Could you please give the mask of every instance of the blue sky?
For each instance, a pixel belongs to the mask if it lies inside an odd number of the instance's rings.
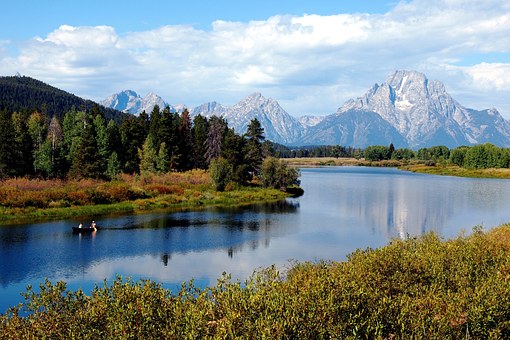
[[[176,1],[148,0],[144,1],[136,0],[126,0],[120,1],[106,0],[73,1],[63,0],[33,1],[19,0],[2,4],[1,23],[1,39],[27,39],[37,36],[43,36],[64,24],[76,26],[84,26],[107,25],[115,27],[117,32],[121,34],[133,31],[152,29],[166,25],[189,24],[202,29],[210,29],[211,23],[216,20],[240,21],[263,20],[276,14],[298,15],[309,14],[317,14],[326,15],[334,13],[384,13],[390,8],[392,2],[381,0],[347,1],[329,0],[316,1],[308,0],[278,0],[274,1],[262,0],[257,1],[223,0],[196,0]]]
[[[510,117],[510,3],[506,0],[490,0],[336,1],[332,0],[222,1],[110,1],[106,0],[72,1],[17,1],[4,2],[0,16],[0,75],[11,75],[17,72],[36,78],[83,97],[100,100],[115,92],[131,88],[142,95],[153,91],[172,104],[183,103],[191,107],[213,100],[231,106],[254,91],[277,100],[290,113],[296,116],[307,114],[331,114],[349,98],[361,96],[375,83],[382,83],[394,69],[411,69],[425,73],[429,79],[441,80],[450,94],[465,106],[477,109],[496,107],[506,118]]]

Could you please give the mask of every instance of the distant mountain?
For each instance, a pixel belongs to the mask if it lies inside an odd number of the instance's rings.
[[[348,101],[336,112],[339,114],[356,110],[362,114],[366,112],[375,112],[394,127],[407,141],[412,148],[426,147],[436,145],[445,145],[449,147],[490,142],[502,146],[510,146],[510,124],[494,109],[479,111],[465,108],[456,101],[447,93],[443,84],[438,81],[429,81],[424,74],[414,71],[394,71],[383,84],[376,84],[362,97]]]
[[[322,145],[326,144],[359,147],[381,144],[386,145],[392,143],[397,147],[410,147],[415,149],[437,145],[444,145],[451,148],[463,145],[470,145],[489,142],[502,147],[510,147],[510,123],[502,117],[496,109],[477,110],[466,108],[453,99],[446,91],[444,85],[438,81],[429,81],[424,74],[414,71],[394,71],[384,83],[372,86],[364,96],[346,101],[335,113],[325,116],[304,116],[298,119],[290,115],[272,98],[267,99],[257,92],[246,97],[233,106],[225,106],[215,102],[206,103],[190,110],[192,117],[200,114],[206,117],[223,116],[237,133],[244,133],[250,121],[255,117],[260,121],[268,140],[285,145]],[[102,104],[124,111],[137,114],[143,110],[150,112],[156,103],[162,108],[168,104],[158,96],[152,93],[143,98],[133,91],[124,91],[106,99]],[[185,106],[171,107],[172,112],[181,112]]]
[[[204,104],[192,110],[192,114],[196,114],[200,113],[204,116],[208,117],[215,115],[224,117],[227,121],[230,127],[234,128],[237,133],[245,133],[250,122],[253,118],[257,118],[264,129],[266,139],[277,143],[286,144],[291,144],[300,139],[305,129],[294,117],[290,115],[281,107],[277,101],[271,98],[267,99],[257,92],[248,96],[240,101],[232,107],[226,107],[214,102],[210,103]]]
[[[73,107],[79,110],[90,110],[96,103],[90,100],[84,99],[35,79],[17,74],[16,76],[10,77],[0,77],[0,109],[5,109],[12,111],[35,110],[46,113],[50,117],[56,114],[60,119],[65,113],[71,111]],[[107,119],[112,119],[118,122],[127,117],[126,114],[111,108],[102,107],[101,109]]]
[[[153,109],[155,105],[159,106],[161,110],[168,106],[172,112],[177,112],[178,110],[166,102],[159,96],[152,92],[149,93],[143,98],[133,90],[126,90],[110,96],[100,102],[104,106],[135,115],[137,115],[144,111],[149,114]]]
[[[353,110],[342,112],[327,116],[319,123],[308,130],[306,134],[302,139],[299,144],[306,145],[333,145],[352,146],[362,148],[372,145],[388,145],[392,143],[397,147],[407,147],[407,141],[391,124],[386,121],[378,114],[374,112],[366,111],[361,112],[353,109]]]
[[[190,111],[191,116],[201,115],[208,118],[215,116],[222,117],[226,112],[228,108],[228,107],[222,105],[214,101],[212,102],[206,103],[201,105],[194,108]]]
[[[311,127],[315,126],[321,122],[325,119],[325,116],[316,116],[308,115],[304,115],[298,118],[299,123],[305,127]]]

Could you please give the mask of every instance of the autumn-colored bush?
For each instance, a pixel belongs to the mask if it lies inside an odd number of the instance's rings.
[[[71,191],[67,193],[67,195],[68,199],[72,205],[86,205],[91,204],[92,200],[91,202],[90,194],[84,191]]]
[[[159,175],[154,174],[140,175],[134,175],[122,174],[118,176],[119,179],[112,182],[89,179],[67,181],[59,180],[46,180],[18,178],[0,181],[0,206],[12,208],[41,208],[58,207],[116,203],[163,195],[173,194],[177,196],[183,196],[186,189],[192,189],[200,191],[207,190],[211,184],[210,176],[206,171],[194,170],[183,173],[171,173]]]
[[[357,250],[344,262],[297,263],[286,269],[273,266],[257,271],[245,283],[233,282],[227,274],[219,278],[216,286],[203,289],[197,288],[191,283],[183,285],[180,291],[172,293],[151,281],[134,282],[118,278],[111,284],[96,288],[89,297],[80,292],[67,291],[65,283],[52,284],[48,281],[41,285],[40,294],[29,288],[26,295],[27,302],[21,307],[12,308],[0,317],[0,338],[77,338],[84,339],[107,338],[281,338],[312,339],[329,338],[352,339],[364,338],[375,339],[506,339],[510,337],[510,225],[485,233],[479,228],[475,228],[473,234],[446,241],[432,233],[405,241],[395,240],[388,245],[379,249]]]
[[[155,196],[160,195],[174,194],[179,195],[183,195],[185,190],[181,187],[177,185],[154,184],[149,184],[151,185],[147,185],[147,187],[148,191],[154,194]]]

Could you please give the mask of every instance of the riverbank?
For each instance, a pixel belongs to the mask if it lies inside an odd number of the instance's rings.
[[[343,262],[296,263],[286,268],[271,267],[259,270],[245,283],[233,282],[227,274],[219,278],[215,287],[200,289],[191,282],[183,285],[179,292],[173,293],[152,281],[135,282],[118,278],[111,284],[96,288],[91,296],[84,295],[82,291],[68,291],[64,282],[54,284],[46,280],[39,293],[29,288],[24,306],[14,308],[0,315],[0,336],[10,338],[172,338],[370,338],[376,339],[447,338],[503,339],[509,336],[510,267],[508,261],[510,249],[510,224],[486,232],[477,227],[470,236],[461,235],[451,240],[445,240],[432,233],[406,240],[394,240],[389,245],[376,249],[357,250]],[[22,307],[26,308],[27,315],[19,312]]]
[[[506,168],[501,168],[493,169],[495,168],[485,169],[469,169],[452,165],[444,166],[438,165],[432,166],[428,166],[424,164],[409,164],[405,165],[399,166],[399,169],[415,172],[429,174],[451,176],[463,177],[478,178],[489,178],[510,179],[510,169]]]
[[[309,167],[332,166],[359,166],[382,167],[395,167],[403,170],[427,174],[476,178],[489,178],[510,179],[510,169],[504,168],[492,169],[469,169],[452,165],[444,165],[438,164],[432,165],[428,165],[423,161],[403,161],[395,160],[369,161],[364,159],[348,158],[340,158],[326,157],[324,158],[299,158],[283,159],[288,165],[296,167]]]
[[[194,170],[189,172],[142,176],[132,175],[122,175],[118,180],[110,182],[93,180],[86,180],[76,181],[11,179],[0,182],[0,224],[12,224],[39,221],[85,217],[97,216],[111,214],[131,214],[163,209],[195,209],[212,206],[224,206],[241,205],[280,200],[290,195],[286,193],[273,189],[254,186],[244,187],[236,185],[228,185],[224,192],[214,191],[209,174],[205,171]]]

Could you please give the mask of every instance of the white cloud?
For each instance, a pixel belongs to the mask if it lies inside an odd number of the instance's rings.
[[[510,63],[482,63],[469,67],[463,68],[464,72],[472,78],[474,84],[481,89],[501,91],[508,90],[510,87]]]
[[[383,15],[355,14],[285,16],[277,15],[262,21],[238,22],[215,21],[210,32],[189,26],[171,25],[151,30],[118,35],[112,26],[86,27],[62,26],[44,37],[25,42],[16,58],[9,58],[0,52],[0,73],[11,74],[17,71],[43,80],[76,94],[99,100],[114,92],[129,88],[143,93],[154,91],[171,102],[184,102],[191,107],[213,99],[230,106],[254,90],[280,100],[285,109],[296,115],[307,113],[331,113],[355,92],[360,97],[374,82],[382,82],[393,69],[416,69],[425,73],[431,78],[443,81],[448,91],[459,94],[458,101],[464,104],[464,98],[475,108],[483,109],[487,99],[478,105],[471,98],[498,96],[490,106],[509,105],[501,98],[510,96],[507,62],[484,62],[483,53],[510,53],[510,4],[506,1],[442,0],[401,2],[391,11]],[[479,54],[483,58],[468,62],[466,57]],[[503,107],[501,112],[510,117],[510,107]],[[476,96],[470,95],[469,87],[476,91]]]

